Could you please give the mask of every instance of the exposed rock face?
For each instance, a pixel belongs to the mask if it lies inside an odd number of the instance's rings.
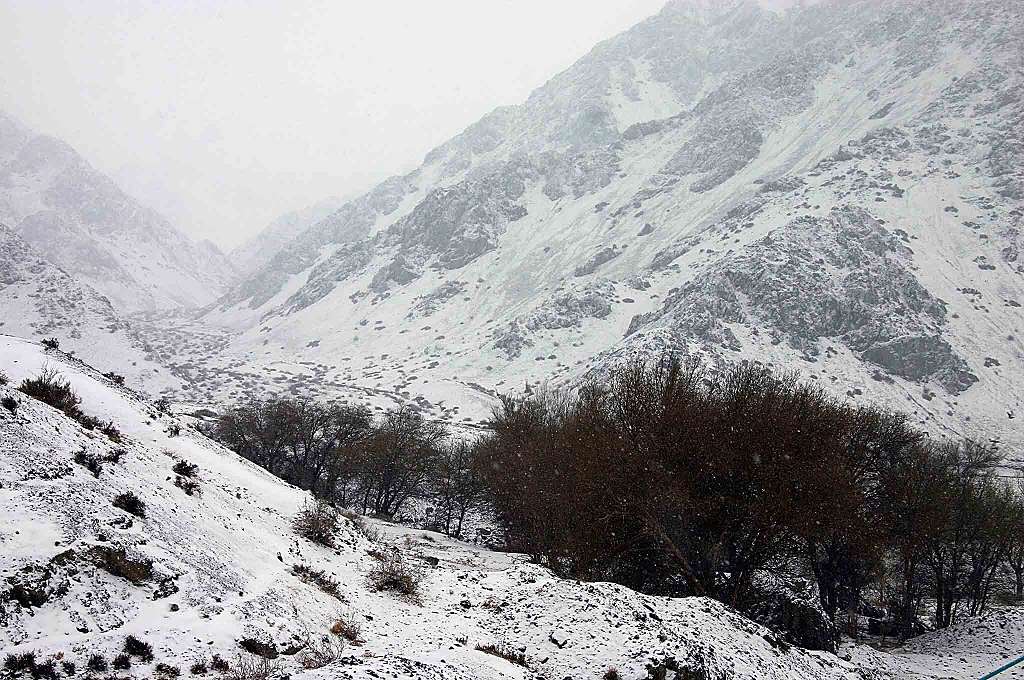
[[[486,418],[488,405],[480,396],[543,380],[569,383],[606,371],[624,359],[677,350],[714,362],[748,360],[797,369],[850,399],[864,398],[913,412],[919,422],[940,432],[969,430],[1021,441],[1007,414],[1024,410],[1019,340],[1024,324],[1021,243],[1022,122],[1021,5],[1005,0],[975,2],[822,2],[776,14],[751,1],[717,3],[683,0],[600,46],[517,105],[498,109],[430,153],[416,171],[383,183],[304,232],[222,300],[209,319],[233,325],[241,334],[230,348],[252,362],[318,362],[329,385],[351,385],[364,378],[414,394],[413,382]]]
[[[822,352],[822,340],[843,342],[865,359],[892,373],[913,381],[935,379],[956,394],[977,381],[965,362],[938,334],[946,322],[946,306],[927,291],[910,270],[910,250],[865,210],[845,205],[833,208],[826,217],[800,217],[721,260],[668,296],[661,310],[633,319],[629,333],[652,324],[667,326],[686,341],[739,349],[729,324],[742,324],[768,334],[773,343],[785,342],[810,358]]]
[[[216,298],[233,275],[233,266],[211,243],[194,243],[152,210],[146,208],[122,192],[112,180],[95,170],[64,141],[36,134],[0,112],[0,221],[12,228],[52,262],[108,297],[119,311],[146,311],[206,304]]]

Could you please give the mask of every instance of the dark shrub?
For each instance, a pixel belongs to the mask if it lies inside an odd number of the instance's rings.
[[[77,420],[83,415],[79,407],[81,402],[80,398],[67,380],[51,367],[44,367],[38,376],[24,379],[17,389],[31,397],[43,402]]]
[[[100,654],[92,654],[89,658],[86,664],[88,670],[96,672],[104,672],[108,670],[108,663],[104,656]]]
[[[85,429],[90,431],[94,430],[98,427],[102,426],[102,421],[98,418],[83,413],[79,413],[75,419]]]
[[[279,655],[276,645],[272,642],[266,642],[258,640],[254,638],[244,638],[239,641],[239,646],[246,651],[257,656],[267,659],[276,659]]]
[[[120,386],[124,385],[125,381],[124,376],[113,372],[104,373],[104,377],[105,377],[116,385]]]
[[[9,376],[2,370],[0,370],[0,386],[5,386],[9,384]]]
[[[113,505],[131,514],[141,518],[145,518],[145,504],[137,495],[130,491],[127,491],[116,496],[113,501]]]
[[[30,670],[31,675],[34,680],[55,680],[58,676],[55,660],[51,659],[47,659],[45,662],[36,664],[34,668]]]
[[[77,671],[76,663],[69,661],[63,661],[61,665],[64,674],[70,677],[75,675]]]
[[[194,675],[205,675],[208,673],[208,669],[207,665],[203,662],[195,662],[190,668],[190,673]]]
[[[6,657],[4,665],[5,670],[15,673],[30,671],[36,666],[36,653],[30,651],[18,655],[10,654]]]
[[[227,661],[217,654],[214,654],[211,660],[210,667],[212,670],[223,673],[230,669],[230,665]]]
[[[296,532],[311,541],[327,547],[335,547],[335,535],[340,525],[340,516],[336,509],[322,499],[314,499],[312,503],[306,500],[293,522],[293,526]]]
[[[104,434],[112,441],[116,443],[122,443],[122,436],[120,431],[112,420],[108,422],[100,425],[99,429]]]
[[[355,643],[359,642],[361,630],[361,625],[352,614],[342,614],[330,628],[331,633],[342,637],[350,642]]]
[[[97,478],[99,477],[103,467],[99,458],[83,449],[75,453],[74,461],[84,467]]]
[[[314,585],[323,592],[336,597],[340,598],[340,584],[324,571],[314,569],[303,564],[297,564],[292,568],[292,572],[304,582]]]
[[[172,467],[172,471],[183,477],[192,478],[197,475],[198,465],[191,463],[183,459],[176,462]]]
[[[151,662],[154,658],[152,647],[149,643],[141,640],[132,635],[126,637],[123,647],[123,651],[130,656],[135,657],[146,663]]]
[[[423,574],[422,570],[410,564],[398,548],[391,548],[377,555],[377,562],[368,573],[368,579],[374,590],[394,592],[414,599],[418,598],[420,585],[423,579]]]
[[[154,673],[160,677],[170,679],[179,677],[181,673],[180,668],[176,666],[172,666],[164,663],[158,663],[154,668]]]
[[[60,344],[58,339],[54,338],[46,338],[41,341],[41,343],[46,349],[51,350],[55,350],[59,349]]]
[[[90,549],[90,554],[96,565],[113,575],[127,580],[136,585],[140,584],[150,579],[153,573],[153,567],[152,560],[145,558],[132,558],[124,548],[107,546],[95,546]]]
[[[19,405],[18,400],[12,396],[8,395],[0,399],[0,404],[6,409],[12,413],[15,413]]]
[[[523,667],[527,667],[527,657],[525,653],[502,644],[476,644],[475,649],[500,658],[504,659],[509,662]]]
[[[170,437],[178,437],[181,433],[181,427],[178,423],[173,423],[167,427],[167,432]]]
[[[125,653],[121,653],[116,656],[113,661],[112,664],[113,669],[118,670],[123,670],[131,668],[131,661],[129,655]]]
[[[198,481],[190,479],[180,476],[176,476],[174,485],[183,490],[188,496],[201,496],[202,492],[201,487]]]

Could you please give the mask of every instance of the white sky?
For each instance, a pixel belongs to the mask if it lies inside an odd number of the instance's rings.
[[[188,233],[231,248],[278,215],[333,195],[344,195],[368,188],[375,180],[416,167],[426,152],[497,106],[521,102],[529,92],[607,38],[659,10],[665,0],[248,0],[0,0],[0,106],[34,129],[63,138],[136,197],[153,206]]]

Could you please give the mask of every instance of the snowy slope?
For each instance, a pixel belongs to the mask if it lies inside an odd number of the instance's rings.
[[[495,393],[545,381],[570,382],[605,370],[625,357],[671,350],[704,356],[712,362],[752,359],[799,370],[853,400],[867,399],[903,409],[936,433],[993,437],[1009,452],[1021,442],[1024,276],[1021,261],[1023,103],[1021,99],[1023,19],[1017,2],[823,2],[779,14],[751,2],[701,3],[679,0],[631,30],[604,43],[516,107],[500,108],[430,154],[418,171],[387,181],[298,236],[260,270],[230,291],[203,320],[235,335],[209,355],[210,394],[224,398],[249,391],[268,370],[289,384],[361,398],[360,387],[390,392],[391,402],[412,401],[445,418],[475,421],[487,415]]]
[[[61,653],[81,666],[88,653],[116,653],[129,633],[153,643],[157,660],[186,667],[215,653],[233,659],[242,636],[274,641],[280,650],[320,635],[344,612],[361,623],[363,644],[346,649],[345,661],[317,671],[309,677],[370,678],[379,677],[476,679],[598,677],[614,665],[627,679],[642,675],[645,662],[670,656],[736,678],[818,679],[863,677],[855,664],[824,653],[810,653],[780,644],[769,631],[704,598],[673,599],[643,596],[612,584],[562,581],[518,555],[492,552],[434,534],[375,522],[382,536],[369,538],[346,519],[335,551],[298,539],[289,525],[306,495],[189,430],[174,438],[167,433],[173,419],[131,393],[107,383],[88,367],[64,363],[25,341],[1,337],[0,366],[14,381],[35,374],[46,362],[58,368],[75,386],[86,412],[117,422],[126,439],[117,446],[96,432],[87,432],[61,414],[4,386],[0,393],[21,399],[16,414],[0,408],[0,574],[9,586],[22,585],[43,599],[27,610],[6,594],[0,600],[0,647],[6,652],[38,651],[40,656]],[[369,590],[364,576],[375,560],[366,553],[391,543],[417,561],[438,560],[428,571],[420,604]],[[97,555],[120,546],[131,559],[152,559],[152,575],[133,583],[96,567]],[[299,563],[323,570],[340,582],[339,597],[328,595],[292,576],[290,568]],[[172,481],[171,465],[182,458],[198,465],[202,496],[186,496]],[[503,643],[527,652],[529,670],[475,650],[477,643]],[[146,503],[145,518],[134,517],[110,505],[115,494],[131,489]],[[105,462],[98,478],[73,461],[77,452],[107,458],[115,447],[122,450],[119,460]],[[882,679],[893,657],[874,653],[869,664]],[[287,670],[296,672],[299,655],[282,657]]]
[[[112,180],[95,170],[76,151],[59,139],[37,134],[0,111],[0,223],[7,224],[58,266],[106,296],[120,312],[203,305],[218,296],[233,273],[231,264],[211,242],[194,243],[160,216],[125,194]]]
[[[263,266],[277,254],[286,244],[309,228],[334,212],[347,202],[339,197],[329,197],[303,209],[285,213],[274,220],[254,236],[230,252],[228,256],[234,267],[243,275],[248,275]]]
[[[20,336],[38,342],[44,338],[57,337],[62,351],[71,352],[105,372],[111,371],[124,376],[128,385],[154,395],[166,391],[178,393],[184,389],[183,381],[160,363],[129,322],[113,308],[108,299],[52,264],[13,231],[0,223],[0,334]]]

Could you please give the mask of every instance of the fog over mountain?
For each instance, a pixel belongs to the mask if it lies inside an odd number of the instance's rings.
[[[8,62],[0,122],[0,640],[10,677],[49,677],[43,658],[93,664],[93,651],[170,680],[176,667],[240,678],[363,678],[846,679],[981,677],[1019,654],[1024,617],[1024,6],[1015,0],[824,0],[817,2],[660,0],[655,4],[382,3],[359,11],[306,3],[102,5],[95,15],[54,4],[5,7]],[[81,69],[56,67],[102,28],[111,36]],[[67,89],[50,95],[25,80],[49,18],[40,75]],[[166,92],[147,80],[154,46],[166,49]],[[71,100],[120,110],[59,112]],[[106,76],[132,62],[121,81]]]

